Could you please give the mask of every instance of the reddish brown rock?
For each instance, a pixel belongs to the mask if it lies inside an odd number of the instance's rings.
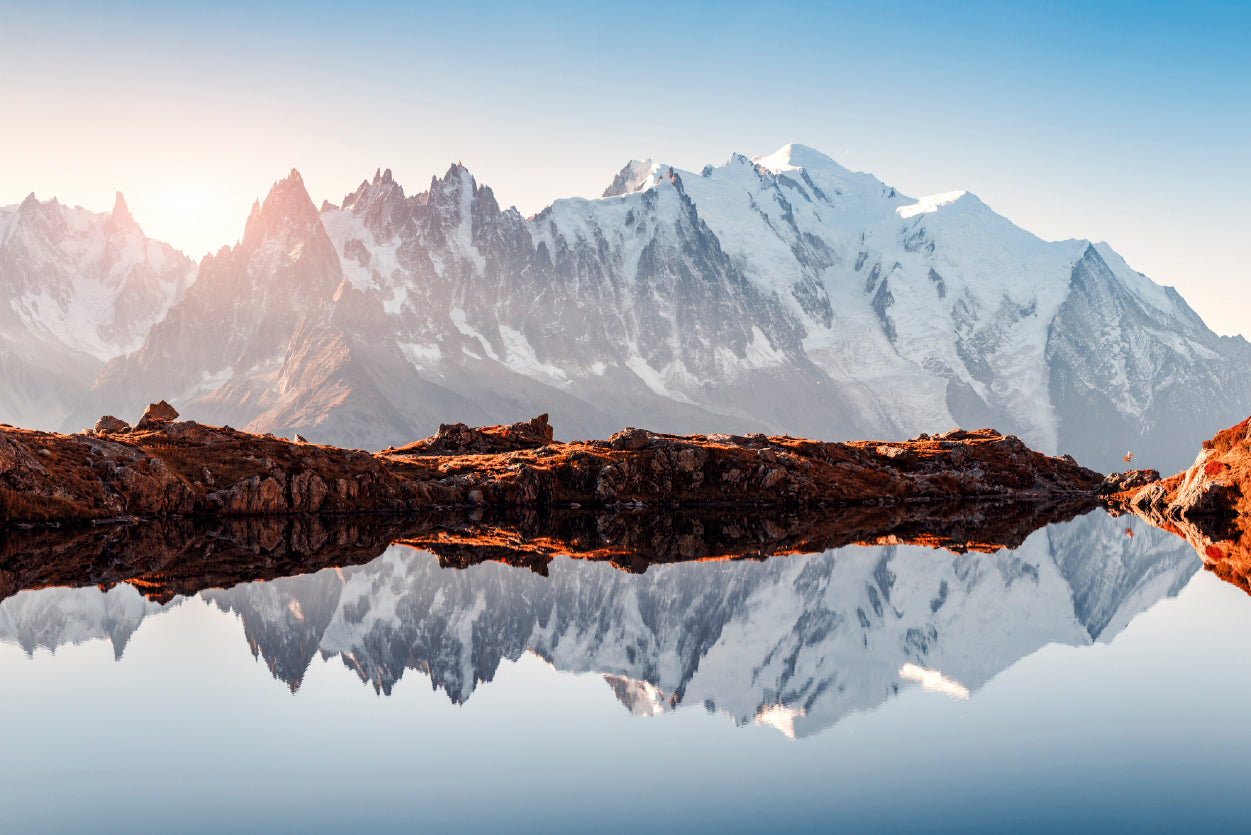
[[[1030,533],[1047,524],[1065,520],[1096,506],[1093,497],[1078,497],[1055,503],[921,503],[782,511],[775,508],[729,513],[715,507],[672,510],[523,508],[432,509],[414,514],[303,515],[157,520],[137,523],[49,528],[0,528],[0,600],[22,590],[55,586],[107,586],[124,581],[158,602],[199,591],[371,561],[395,542],[434,552],[445,568],[466,568],[485,561],[497,561],[543,573],[556,554],[609,563],[622,570],[640,573],[655,564],[691,561],[757,559],[823,551],[853,543],[882,545],[915,544],[966,553],[1017,547]]]
[[[129,432],[131,428],[127,422],[113,416],[106,415],[100,418],[96,423],[93,431],[98,434],[121,434]]]
[[[159,422],[121,436],[65,435],[0,428],[0,521],[81,520],[123,515],[267,515],[293,513],[409,511],[433,505],[603,505],[789,507],[975,499],[1043,500],[1063,496],[1093,496],[1103,477],[1066,458],[1049,457],[1028,449],[1019,439],[989,430],[958,432],[906,442],[829,443],[784,437],[711,435],[675,436],[630,429],[604,441],[555,443],[546,416],[509,426],[475,428],[445,424],[434,437],[375,454],[295,442],[188,422]]]
[[[135,429],[147,429],[176,420],[179,414],[175,409],[163,400],[158,403],[148,405]]]
[[[1192,545],[1208,570],[1251,593],[1251,417],[1205,441],[1193,465],[1184,472],[1113,497],[1121,509],[1135,514],[1154,525],[1183,537]]]

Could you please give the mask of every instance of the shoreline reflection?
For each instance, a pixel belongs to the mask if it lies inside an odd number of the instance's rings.
[[[1141,523],[1095,513],[1033,531],[1004,521],[1041,518],[1038,510],[995,506],[976,509],[910,508],[881,525],[848,526],[846,518],[771,518],[567,513],[556,518],[287,520],[227,523],[180,538],[186,526],[79,531],[66,540],[39,531],[39,549],[5,551],[3,586],[76,578],[79,586],[20,590],[0,602],[0,639],[34,650],[106,638],[120,661],[135,630],[193,594],[240,619],[248,647],[292,692],[298,692],[313,658],[338,659],[376,692],[385,694],[414,671],[459,705],[494,678],[501,663],[531,652],[561,671],[602,674],[609,694],[635,715],[650,716],[692,705],[729,715],[736,723],[768,725],[791,737],[812,736],[855,712],[873,710],[910,686],[965,699],[1014,662],[1053,642],[1081,646],[1112,639],[1137,614],[1179,591],[1200,566],[1186,542]],[[801,556],[767,557],[848,538],[876,544],[827,547]],[[298,564],[319,569],[284,577]],[[986,554],[1005,541],[1016,547]],[[905,545],[904,533],[925,545]],[[931,547],[939,539],[955,550]]]

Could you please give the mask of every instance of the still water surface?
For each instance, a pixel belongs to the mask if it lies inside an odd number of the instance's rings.
[[[1245,827],[1245,788],[1251,780],[1251,733],[1242,706],[1251,688],[1245,638],[1251,634],[1251,599],[1204,571],[1185,541],[1099,512],[1037,531],[1014,551],[962,554],[913,546],[857,547],[769,560],[655,565],[639,576],[602,564],[557,557],[546,576],[495,562],[446,570],[428,553],[397,545],[369,563],[152,603],[130,587],[22,591],[0,603],[0,724],[8,755],[0,769],[0,797],[8,831],[147,831],[596,830],[1100,831],[1225,831]]]

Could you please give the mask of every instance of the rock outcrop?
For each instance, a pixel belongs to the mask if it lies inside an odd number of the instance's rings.
[[[157,409],[126,435],[63,435],[0,427],[0,522],[82,521],[124,516],[213,516],[415,511],[433,506],[525,506],[806,507],[968,499],[1053,500],[1063,497],[1092,497],[1104,478],[1066,457],[1049,457],[1033,451],[1017,438],[988,430],[951,432],[900,442],[831,443],[766,435],[667,435],[631,428],[607,440],[555,443],[546,416],[508,426],[476,428],[445,424],[433,438],[376,453],[309,444],[186,421],[161,420]]]
[[[1251,417],[1205,441],[1191,468],[1163,480],[1155,480],[1143,486],[1117,493],[1112,499],[1123,510],[1139,516],[1154,525],[1183,537],[1194,547],[1208,569],[1251,593]]]

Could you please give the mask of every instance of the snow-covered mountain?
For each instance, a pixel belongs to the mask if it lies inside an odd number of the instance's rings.
[[[771,431],[828,438],[909,436],[922,431],[991,425],[1048,452],[1068,452],[1098,469],[1115,469],[1128,448],[1164,471],[1184,465],[1201,439],[1251,411],[1251,345],[1213,334],[1176,293],[1135,272],[1106,245],[1081,241],[1045,242],[1005,220],[970,193],[952,193],[917,200],[802,145],[756,159],[737,156],[697,174],[646,161],[627,164],[600,199],[562,199],[530,219],[505,208],[459,164],[412,197],[384,171],[335,204],[315,209],[295,171],[249,217],[243,240],[203,262],[196,285],[152,330],[141,350],[109,363],[78,423],[105,412],[130,414],[152,399],[167,398],[190,416],[348,445],[376,447],[424,436],[441,422],[494,423],[546,411],[565,437],[602,435],[629,423],[667,431]]]
[[[1015,551],[959,554],[913,546],[849,547],[820,554],[753,561],[656,565],[637,576],[608,565],[556,558],[547,577],[495,562],[463,570],[443,569],[431,554],[397,546],[370,563],[202,593],[201,598],[240,617],[249,648],[293,691],[299,688],[314,657],[337,658],[379,692],[386,693],[413,670],[461,704],[506,661],[532,651],[563,671],[602,673],[611,691],[630,711],[648,716],[690,704],[724,712],[737,722],[770,724],[795,737],[815,733],[854,711],[874,709],[905,687],[920,686],[964,699],[1008,666],[1051,642],[1081,646],[1112,639],[1140,612],[1180,590],[1200,565],[1187,543],[1137,520],[1113,519],[1098,513],[1038,531]],[[121,586],[110,591],[50,589],[22,592],[0,603],[0,637],[28,648],[109,636],[118,652],[141,619],[162,609]]]
[[[81,208],[64,206],[54,199],[40,203],[32,193],[21,204],[0,208],[0,389],[0,421],[44,429],[60,429],[71,409],[83,398],[106,361],[141,347],[152,325],[163,317],[195,275],[195,263],[168,245],[146,238],[119,193],[111,213],[93,213]]]
[[[301,638],[302,655],[283,653],[294,641],[258,642],[315,601],[317,613],[337,590],[337,606],[316,647],[322,657],[338,657],[376,690],[387,693],[407,670],[418,670],[455,702],[464,702],[481,683],[491,681],[501,661],[533,651],[562,671],[602,673],[616,696],[632,711],[650,715],[690,703],[726,713],[739,723],[769,723],[791,735],[815,734],[853,711],[873,709],[913,683],[963,698],[1022,657],[1052,642],[1080,646],[1113,638],[1138,612],[1179,591],[1199,567],[1192,551],[1168,535],[1131,521],[1134,537],[1125,536],[1125,522],[1099,513],[1037,532],[1014,552],[960,555],[914,546],[848,547],[821,554],[747,562],[654,565],[643,575],[626,574],[606,564],[556,560],[545,577],[491,562],[463,571],[447,571],[427,554],[396,547],[366,566],[319,572],[286,590],[279,579],[261,592],[253,585],[204,594],[221,608],[240,612],[251,642],[279,678],[282,668],[300,671],[288,684],[295,686],[314,655],[309,637]],[[291,634],[308,631],[303,622]]]
[[[120,660],[129,641],[145,619],[178,605],[180,598],[163,605],[146,599],[131,585],[121,584],[106,590],[95,587],[69,588],[50,588],[20,591],[0,603],[0,640],[15,643],[30,655],[37,649],[47,649],[53,651],[65,644],[74,645],[93,640],[106,639],[112,644],[115,658]]]

